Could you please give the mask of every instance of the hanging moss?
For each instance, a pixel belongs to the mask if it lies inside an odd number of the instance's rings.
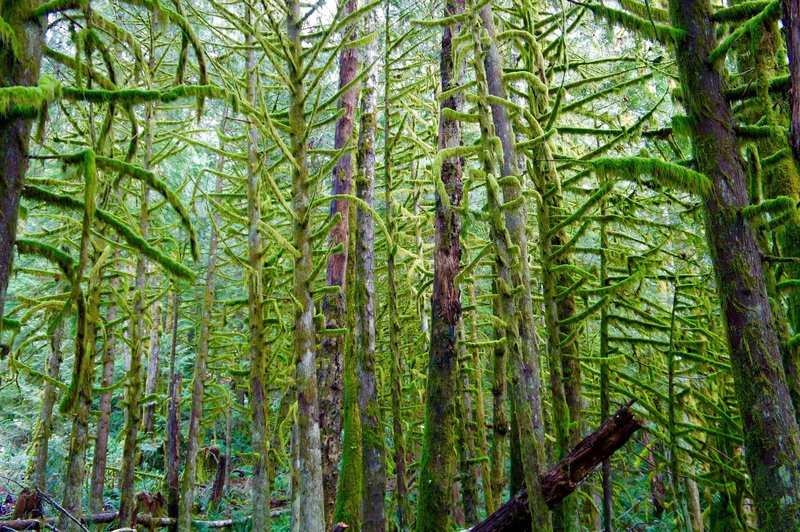
[[[762,9],[759,13],[740,25],[721,42],[710,54],[708,60],[714,62],[725,57],[733,45],[740,37],[753,31],[758,31],[761,26],[778,18],[781,12],[781,4],[779,0],[773,0]]]
[[[185,266],[172,260],[150,244],[121,221],[110,213],[98,208],[95,212],[97,218],[118,233],[131,247],[165,268],[168,272],[177,277],[190,280],[194,278],[194,272]],[[25,198],[75,210],[84,211],[85,207],[84,203],[69,196],[57,194],[36,186],[27,185],[23,186],[23,194]]]
[[[598,4],[588,4],[585,6],[596,15],[600,16],[610,22],[618,24],[633,32],[646,38],[660,42],[665,45],[675,44],[685,37],[685,32],[672,26],[651,21],[627,12],[615,9]]]
[[[763,214],[777,215],[789,211],[796,210],[796,200],[786,196],[778,196],[778,197],[765,200],[758,204],[745,207],[741,213],[748,219],[752,219]]]
[[[7,46],[12,50],[14,56],[18,61],[22,56],[22,51],[18,39],[12,27],[0,16],[0,42]]]
[[[123,162],[116,159],[99,156],[95,159],[99,167],[105,170],[114,171],[146,183],[151,188],[163,196],[178,213],[185,228],[189,235],[192,255],[195,261],[199,260],[199,251],[195,229],[188,212],[175,193],[161,180],[152,172],[145,169],[139,166]]]
[[[649,175],[666,186],[696,194],[702,197],[710,193],[712,186],[711,180],[701,173],[679,165],[652,158],[632,157],[622,158],[603,158],[597,159],[591,163],[597,171],[622,178],[630,178],[643,175]]]
[[[42,257],[58,265],[64,273],[70,279],[74,279],[75,260],[68,254],[55,247],[45,243],[28,239],[17,239],[15,244],[19,252],[23,254],[30,254]]]
[[[737,22],[746,20],[760,13],[774,2],[771,0],[755,0],[738,3],[729,7],[719,9],[712,14],[711,18],[713,21],[722,23],[729,22]]]
[[[48,105],[58,98],[60,93],[60,86],[54,79],[47,76],[43,76],[36,87],[17,86],[0,88],[0,117],[11,117],[15,116],[34,117],[38,116],[42,108]]]
[[[31,16],[35,18],[41,17],[51,13],[54,13],[64,11],[71,9],[83,9],[88,6],[90,0],[52,0],[39,6],[31,12]]]
[[[665,24],[669,24],[670,20],[668,10],[653,6],[651,1],[643,3],[636,0],[618,0],[621,7],[628,12],[644,19]]]

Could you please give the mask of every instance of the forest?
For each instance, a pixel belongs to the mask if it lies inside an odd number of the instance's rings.
[[[0,0],[0,531],[421,531],[800,531],[800,0]]]

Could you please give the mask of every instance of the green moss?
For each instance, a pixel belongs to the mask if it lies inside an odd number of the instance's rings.
[[[759,13],[740,25],[723,40],[710,54],[708,60],[714,62],[725,57],[735,42],[744,35],[753,31],[758,31],[762,24],[769,22],[780,16],[781,10],[781,4],[779,0],[773,0],[764,7]]]
[[[35,18],[41,17],[51,13],[54,13],[71,9],[82,9],[89,5],[89,0],[52,0],[39,6],[31,12],[31,16]]]
[[[95,212],[96,217],[115,231],[132,247],[144,255],[162,266],[165,270],[179,278],[194,279],[194,272],[185,266],[172,260],[150,244],[138,234],[109,212],[98,208]],[[69,196],[57,194],[36,186],[26,185],[23,189],[23,196],[28,199],[45,202],[49,204],[75,210],[84,211],[85,207],[84,203]]]
[[[666,186],[704,196],[711,192],[712,184],[711,180],[703,174],[676,164],[662,161],[657,159],[636,157],[627,157],[623,158],[601,158],[591,162],[596,171],[619,177],[630,178],[634,176],[649,175]]]
[[[74,276],[75,261],[70,255],[53,246],[38,241],[27,239],[16,239],[16,246],[19,252],[23,254],[30,254],[42,257],[58,265],[68,278],[72,280]]]
[[[639,16],[598,4],[588,4],[586,7],[596,15],[600,16],[610,22],[618,24],[635,33],[643,37],[660,42],[665,45],[678,43],[685,35],[684,31],[673,27],[669,25],[655,22],[651,20],[647,20]]]
[[[11,49],[15,58],[20,59],[23,55],[19,42],[13,28],[0,16],[0,42]]]
[[[777,215],[788,211],[795,210],[796,206],[796,200],[786,196],[778,196],[778,197],[765,200],[758,204],[748,206],[743,209],[742,213],[746,218],[751,219],[760,215],[765,214]]]
[[[178,213],[185,228],[189,235],[192,255],[195,261],[199,260],[199,253],[196,232],[190,216],[187,210],[174,192],[161,180],[152,172],[145,169],[139,166],[106,157],[98,156],[96,159],[99,167],[105,170],[114,171],[119,173],[141,181],[145,183],[151,188],[163,196],[168,202]]]
[[[760,13],[774,2],[771,0],[755,0],[737,3],[729,7],[719,9],[712,14],[711,19],[716,22],[736,22],[748,19]]]

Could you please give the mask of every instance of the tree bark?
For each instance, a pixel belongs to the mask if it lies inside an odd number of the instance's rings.
[[[453,400],[456,389],[457,369],[456,329],[461,313],[460,290],[454,279],[461,269],[461,217],[458,211],[462,198],[463,156],[443,158],[439,172],[442,186],[437,186],[435,207],[434,268],[430,354],[427,372],[425,415],[425,428],[418,486],[417,530],[421,532],[447,530],[450,525],[450,494],[454,461],[454,415]],[[460,23],[444,26],[441,44],[440,68],[442,93],[461,85],[461,69],[455,65],[458,57],[452,40],[460,33]],[[459,92],[441,101],[438,141],[439,150],[459,148],[462,144],[461,126],[458,121],[444,114],[444,109],[461,110],[463,98]],[[465,0],[446,0],[443,15],[448,17],[464,13]]]
[[[302,29],[303,19],[299,0],[287,0],[288,54],[287,68],[290,85],[289,121],[292,153],[294,160],[292,175],[292,207],[296,217],[293,230],[294,247],[300,255],[295,259],[293,291],[294,304],[294,331],[293,344],[296,369],[298,448],[299,513],[296,521],[303,532],[323,532],[325,525],[324,494],[320,434],[316,363],[316,337],[314,321],[315,308],[311,291],[310,280],[313,268],[313,252],[309,225],[311,216],[309,212],[311,203],[306,140],[309,127],[306,116],[306,90],[303,75],[303,42]]]
[[[160,358],[161,316],[162,312],[160,303],[155,303],[152,313],[153,319],[152,327],[150,331],[149,355],[145,385],[145,397],[151,397],[156,391],[158,386],[160,367]],[[143,432],[147,434],[152,432],[153,426],[153,420],[155,412],[155,404],[151,399],[145,407],[143,415]]]
[[[641,421],[635,418],[630,408],[632,401],[627,405],[622,407],[598,429],[578,443],[564,458],[541,477],[542,493],[548,507],[553,510],[569,495],[577,489],[579,483],[599,464],[623,446],[642,425]],[[531,515],[527,500],[528,491],[524,488],[484,521],[472,529],[472,532],[492,532],[530,529],[531,524]]]
[[[493,214],[491,234],[497,256],[497,265],[500,318],[505,324],[505,345],[511,360],[511,388],[516,431],[512,436],[518,439],[522,470],[526,484],[533,494],[528,501],[531,513],[535,516],[534,529],[545,531],[550,529],[550,525],[539,483],[539,475],[545,462],[542,403],[538,351],[533,330],[533,309],[529,267],[527,257],[527,213],[517,166],[518,160],[511,121],[503,104],[496,102],[489,104],[489,95],[505,102],[506,97],[502,79],[503,66],[497,42],[491,6],[484,6],[474,24],[477,29],[482,25],[488,37],[484,45],[480,35],[475,35],[475,67],[479,96],[479,120],[483,145],[483,167],[487,176],[488,201]],[[496,136],[500,141],[502,154],[495,153],[490,140]],[[497,171],[498,163],[503,184],[488,181]],[[516,205],[509,209],[503,205]],[[502,190],[502,198],[497,196]]]
[[[166,431],[166,461],[165,484],[167,511],[167,515],[175,520],[174,524],[169,526],[170,532],[177,531],[177,520],[179,515],[180,493],[179,466],[180,458],[179,454],[180,448],[180,394],[182,375],[176,371],[175,361],[177,346],[178,322],[180,302],[180,292],[174,288],[171,312],[171,328],[172,332],[170,354],[170,364],[169,401]]]
[[[390,370],[391,390],[392,428],[395,471],[398,528],[405,531],[406,520],[409,515],[406,479],[405,435],[403,430],[402,411],[403,362],[399,342],[401,332],[398,318],[395,264],[396,248],[387,245],[387,324],[391,365]],[[384,30],[385,36],[384,65],[384,143],[385,223],[390,235],[396,234],[393,200],[393,143],[390,139],[391,131],[391,65],[390,0],[384,0]],[[416,230],[418,249],[421,249],[422,240],[418,222]],[[427,333],[427,324],[423,323],[423,334]],[[428,316],[423,310],[422,317],[426,321]]]
[[[211,335],[211,321],[216,289],[216,275],[218,239],[217,228],[220,224],[220,218],[216,209],[213,214],[209,237],[207,268],[201,310],[197,351],[195,362],[190,420],[183,477],[182,496],[179,513],[179,530],[190,530],[197,471],[197,460],[202,438],[201,427],[209,351],[209,343]],[[224,157],[219,154],[216,168],[217,174],[214,192],[218,195],[222,193],[222,179],[220,175],[224,165]],[[224,115],[220,129],[225,132],[225,119]]]
[[[754,501],[760,526],[768,530],[792,530],[800,519],[800,442],[794,408],[789,395],[777,334],[772,327],[773,320],[760,255],[752,228],[742,216],[741,210],[749,204],[744,168],[728,102],[724,98],[719,65],[709,64],[707,57],[717,44],[709,0],[670,0],[670,13],[673,26],[684,30],[685,36],[675,48],[698,169],[712,181],[712,190],[705,198],[705,223],[729,345],[736,392],[742,417],[747,464],[752,480]]]
[[[46,491],[49,440],[52,432],[52,415],[56,397],[55,385],[49,381],[45,381],[43,389],[39,423],[36,436],[36,451],[34,461],[34,474],[33,479],[34,487]],[[47,362],[46,369],[48,377],[55,380],[59,379],[60,366],[62,361],[61,347],[64,330],[63,322],[56,327],[50,340],[50,352]]]
[[[260,232],[261,214],[261,196],[258,145],[259,139],[257,126],[249,122],[247,129],[248,140],[247,167],[248,270],[247,278],[248,298],[248,333],[250,368],[250,397],[251,444],[254,455],[252,491],[253,530],[263,530],[269,532],[271,524],[269,519],[271,486],[269,461],[270,443],[267,432],[268,428],[269,402],[266,378],[266,349],[264,341],[264,306],[262,241]],[[244,40],[248,47],[246,67],[247,71],[247,101],[255,108],[257,99],[258,69],[253,44],[254,40],[252,34],[248,32]],[[246,20],[251,24],[253,15],[251,8],[246,7]]]
[[[321,358],[318,373],[320,400],[320,424],[322,444],[323,483],[325,502],[326,528],[330,528],[335,503],[339,463],[341,456],[341,442],[343,395],[343,358],[344,338],[343,334],[330,334],[322,337]],[[339,60],[339,90],[347,88],[340,97],[338,108],[343,113],[337,121],[334,140],[334,151],[345,150],[333,168],[331,191],[333,195],[350,194],[352,190],[352,154],[348,148],[352,143],[354,119],[358,96],[358,84],[354,83],[359,63],[358,48],[347,46],[341,50]],[[349,201],[345,199],[333,199],[330,209],[330,219],[337,215],[341,218],[330,230],[328,242],[331,247],[341,245],[343,249],[328,256],[326,286],[340,288],[336,293],[326,293],[323,299],[323,309],[326,329],[340,329],[344,327],[347,300],[346,273],[348,254]],[[342,38],[351,41],[357,39],[357,32],[352,23],[343,28]],[[351,14],[358,8],[358,0],[347,0],[344,16]]]
[[[16,238],[18,210],[24,177],[28,167],[28,155],[31,127],[31,117],[3,117],[0,121],[0,336],[2,332],[2,320],[7,287],[13,259],[13,248]],[[40,3],[36,0],[22,0],[13,2],[3,2],[0,6],[0,18],[8,24],[17,39],[22,57],[15,57],[12,47],[5,45],[0,48],[0,86],[5,87],[25,86],[34,88],[38,83],[45,36],[45,17],[32,18],[29,11]]]
[[[360,205],[357,210],[356,249],[356,286],[353,292],[357,302],[357,363],[359,383],[359,405],[362,429],[363,483],[362,524],[365,531],[383,531],[386,527],[385,504],[386,481],[385,434],[377,388],[376,323],[375,310],[375,263],[374,256],[375,234],[375,221],[371,210],[374,206],[375,158],[375,144],[377,124],[377,75],[375,61],[377,56],[376,41],[366,45],[364,62],[369,70],[364,81],[361,102],[361,115],[357,157],[358,172],[357,181],[357,196],[370,210]],[[365,33],[373,31],[375,24],[375,11],[366,16]]]
[[[786,33],[786,45],[789,58],[790,82],[790,143],[796,163],[800,164],[800,3],[795,0],[783,0],[783,26]]]
[[[104,349],[102,363],[102,373],[101,386],[107,390],[100,394],[98,410],[99,410],[94,447],[92,470],[89,499],[91,510],[96,513],[102,512],[104,508],[104,493],[108,446],[108,440],[110,433],[110,417],[112,406],[112,392],[109,388],[113,385],[114,369],[117,353],[117,339],[111,327],[105,327]],[[116,321],[119,310],[117,306],[112,304],[107,311],[106,323],[110,324]],[[111,282],[113,289],[118,289],[118,280],[114,279]]]

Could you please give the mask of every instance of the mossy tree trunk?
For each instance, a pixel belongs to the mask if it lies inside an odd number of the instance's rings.
[[[89,506],[94,514],[104,511],[104,494],[108,447],[108,443],[111,427],[110,421],[113,391],[109,389],[113,384],[114,374],[114,367],[118,351],[116,335],[111,327],[106,326],[102,362],[102,375],[100,384],[105,390],[100,394],[98,408],[99,412],[97,420],[89,495]],[[106,315],[106,323],[110,324],[116,321],[119,310],[118,305],[112,304],[108,309]],[[111,284],[114,289],[118,289],[118,280],[112,280]]]
[[[346,306],[346,325],[347,331],[343,362],[344,370],[343,381],[344,385],[343,432],[341,470],[338,480],[336,505],[333,516],[333,522],[343,522],[356,531],[361,529],[361,515],[363,483],[362,430],[359,403],[359,386],[355,335],[357,318],[355,304]],[[356,209],[350,209],[349,234],[348,243],[350,256],[356,256]],[[356,260],[347,262],[347,276],[346,285],[352,293],[356,284]],[[355,297],[349,300],[355,302]]]
[[[356,254],[356,286],[354,292],[357,304],[357,360],[359,387],[359,406],[362,428],[363,484],[362,525],[366,531],[382,531],[386,528],[385,505],[386,479],[385,432],[381,414],[377,375],[375,298],[375,221],[373,217],[375,169],[375,143],[377,128],[377,75],[375,63],[378,44],[374,41],[366,46],[364,62],[369,70],[365,79],[361,99],[361,112],[357,154],[357,197],[365,204],[357,209]],[[375,11],[367,17],[365,33],[370,33],[375,25]]]
[[[475,65],[479,102],[479,120],[484,147],[484,170],[489,178],[488,187],[492,192],[488,195],[494,218],[492,233],[498,260],[498,288],[500,317],[505,323],[505,345],[510,357],[511,390],[516,434],[512,429],[512,439],[517,438],[522,471],[529,494],[528,500],[533,526],[536,530],[549,530],[550,518],[541,489],[539,476],[545,461],[542,406],[539,361],[533,329],[533,308],[529,267],[527,259],[527,210],[523,196],[513,129],[504,103],[506,96],[502,78],[503,65],[498,46],[492,11],[489,6],[483,6],[476,15],[475,26],[485,29],[488,39],[476,40],[475,49],[476,61]],[[501,153],[495,153],[490,144],[495,135],[499,140]],[[498,167],[501,179],[492,184],[490,179]],[[500,223],[501,212],[505,218]],[[502,199],[496,195],[502,191]],[[494,98],[489,105],[489,96]]]
[[[94,365],[99,317],[102,271],[103,264],[110,248],[106,248],[91,271],[88,287],[88,296],[85,300],[83,295],[78,289],[76,302],[78,313],[76,323],[75,352],[72,382],[62,402],[62,409],[66,408],[73,418],[69,449],[69,458],[64,485],[63,507],[71,516],[81,516],[83,512],[83,490],[86,467],[85,456],[89,439],[89,423],[93,397]],[[70,532],[79,532],[82,528],[62,514],[59,527]],[[73,393],[76,399],[67,402]]]
[[[341,447],[343,392],[343,350],[345,341],[343,334],[329,334],[322,337],[319,370],[320,418],[326,527],[331,528],[331,518],[336,500],[336,490]],[[347,148],[352,145],[354,119],[358,96],[358,84],[354,83],[358,67],[358,48],[347,46],[341,50],[339,58],[339,90],[344,90],[339,100],[338,110],[342,113],[337,122],[334,139],[334,151],[345,150],[334,166],[331,183],[331,195],[350,194],[352,189],[352,152]],[[339,217],[339,221],[331,228],[328,241],[331,247],[342,245],[341,251],[329,254],[327,266],[326,286],[340,288],[335,292],[326,292],[322,303],[326,329],[341,330],[344,326],[347,302],[346,272],[348,257],[348,221],[349,202],[345,199],[332,199],[329,218]],[[353,40],[358,37],[353,23],[344,27],[342,39]],[[348,0],[344,7],[345,16],[353,13],[358,7],[358,0]]]
[[[436,532],[449,529],[452,479],[454,460],[454,397],[458,375],[457,326],[461,313],[460,291],[455,279],[461,268],[461,217],[458,209],[462,199],[463,156],[456,155],[443,158],[438,172],[441,185],[437,187],[435,203],[434,272],[432,300],[431,340],[427,373],[425,413],[425,429],[418,487],[417,530],[421,532]],[[462,69],[457,66],[458,56],[453,40],[460,31],[461,23],[454,23],[443,28],[440,55],[441,91],[445,92],[460,86]],[[456,92],[441,100],[438,141],[439,150],[458,150],[462,143],[460,122],[444,113],[445,109],[461,112],[463,96]],[[465,0],[446,0],[444,7],[444,17],[450,17],[464,12]]]
[[[403,531],[406,526],[406,520],[409,516],[406,477],[405,435],[403,429],[402,405],[403,391],[403,360],[399,342],[401,333],[398,315],[395,265],[397,249],[393,246],[387,246],[387,298],[386,305],[390,363],[392,429],[396,486],[395,493],[397,508],[398,527]],[[383,154],[384,172],[385,224],[390,235],[397,234],[393,200],[393,141],[391,135],[391,78],[390,73],[391,63],[390,0],[384,0],[384,31],[385,35],[383,92],[384,108],[384,150]],[[418,246],[421,250],[420,222],[415,225]],[[427,320],[427,314],[423,311],[422,315]]]
[[[266,374],[266,348],[264,340],[263,248],[261,234],[261,180],[259,154],[259,138],[257,126],[253,122],[247,124],[247,186],[248,258],[247,286],[248,290],[248,335],[250,370],[250,417],[251,443],[254,460],[252,475],[253,488],[251,496],[253,521],[253,530],[269,531],[271,526],[270,509],[271,483],[269,477],[270,442],[267,432],[268,428],[269,402]],[[245,41],[249,47],[246,62],[246,89],[248,102],[255,107],[257,100],[258,70],[251,32],[246,34]],[[249,6],[245,11],[248,23],[252,22],[253,14]]]
[[[673,25],[686,33],[675,49],[698,169],[711,179],[712,189],[705,199],[705,222],[727,334],[738,402],[741,411],[747,462],[753,485],[753,495],[760,526],[767,530],[792,530],[800,520],[800,438],[783,366],[777,333],[772,329],[773,317],[768,298],[761,258],[754,233],[740,211],[749,203],[743,163],[729,105],[724,97],[719,65],[710,64],[707,58],[718,42],[710,18],[711,8],[708,0],[670,0],[670,15]]]
[[[0,122],[0,333],[2,333],[2,319],[7,286],[13,258],[13,248],[16,236],[19,203],[24,177],[28,167],[28,153],[31,130],[31,117],[8,117],[3,116]],[[5,44],[0,48],[0,87],[34,87],[38,83],[45,36],[45,17],[34,18],[30,16],[32,8],[38,7],[39,0],[4,1],[0,6],[0,18],[8,24],[18,43],[17,51],[22,56],[16,57],[13,47]]]
[[[46,492],[47,486],[47,470],[49,442],[52,431],[52,417],[56,396],[54,383],[48,380],[43,385],[40,414],[35,437],[36,451],[33,460],[33,485]],[[61,350],[64,327],[62,322],[55,329],[50,339],[50,352],[47,360],[46,371],[48,377],[57,381],[59,377],[62,355]]]
[[[293,342],[296,371],[295,383],[298,403],[297,418],[297,438],[298,466],[296,474],[299,485],[299,513],[293,517],[303,532],[322,532],[325,528],[322,459],[321,454],[316,362],[316,338],[314,320],[315,309],[310,285],[313,268],[313,253],[310,235],[310,209],[311,203],[306,141],[309,127],[305,113],[307,96],[304,79],[303,44],[301,6],[299,0],[287,0],[288,41],[287,46],[287,71],[290,83],[289,121],[292,153],[294,160],[292,167],[292,206],[295,216],[293,232],[293,244],[299,255],[295,261],[293,290],[294,306],[294,335]]]
[[[177,287],[173,287],[173,296],[170,308],[171,316],[171,343],[170,350],[169,401],[165,433],[165,449],[166,459],[165,484],[167,511],[167,516],[177,521],[167,529],[171,532],[176,532],[180,508],[180,481],[179,477],[180,457],[180,402],[182,374],[176,370],[176,360],[178,325],[180,302],[180,293]],[[230,466],[227,471],[230,472]]]
[[[786,33],[786,42],[789,59],[790,81],[790,142],[796,163],[800,165],[800,4],[794,0],[783,0],[783,26]]]
[[[218,212],[214,210],[209,236],[206,275],[201,304],[198,341],[193,378],[190,420],[186,446],[185,465],[183,475],[179,514],[179,530],[190,530],[196,480],[198,455],[202,440],[201,423],[203,416],[203,407],[211,331],[213,306],[215,298],[216,286],[217,252],[219,238],[217,230],[221,222]],[[219,196],[223,191],[221,174],[224,166],[224,157],[219,155],[216,167],[215,192]],[[220,130],[225,132],[225,116],[223,118]]]

